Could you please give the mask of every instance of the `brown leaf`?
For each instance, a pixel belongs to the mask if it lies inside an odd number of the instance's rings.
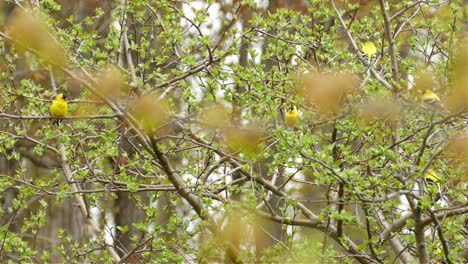
[[[223,133],[226,145],[229,151],[234,152],[240,152],[247,156],[245,158],[253,158],[258,155],[261,148],[259,144],[260,144],[261,140],[266,134],[261,128],[254,126],[250,126],[248,127],[228,127],[224,128]]]
[[[459,48],[460,52],[455,59],[455,63],[453,73],[453,86],[450,88],[447,99],[447,105],[450,110],[454,113],[461,111],[468,111],[468,72],[466,66],[468,63],[468,51],[464,48]]]
[[[386,120],[394,121],[400,116],[401,110],[401,106],[393,101],[387,98],[374,98],[359,107],[358,112],[357,119],[358,117],[358,122],[362,124],[367,125],[371,124],[377,121],[381,121]]]
[[[101,71],[97,83],[100,86],[96,87],[107,97],[114,98],[118,97],[124,93],[128,92],[128,86],[123,75],[117,68],[113,66],[109,66]]]
[[[134,116],[140,123],[145,131],[151,133],[160,128],[168,121],[169,109],[167,102],[160,100],[158,100],[156,96],[150,95],[146,95],[138,98],[134,103],[132,113]]]
[[[341,73],[335,74],[306,73],[299,78],[297,82],[297,90],[303,95],[305,103],[307,106],[316,108],[320,113],[328,115],[337,115],[342,109],[344,100],[346,95],[356,88],[354,75]]]
[[[17,8],[13,12],[12,18],[7,28],[8,33],[13,39],[17,45],[18,49],[25,51],[33,50],[39,58],[45,63],[57,67],[63,67],[66,63],[66,55],[65,51],[54,38],[52,34],[49,30],[45,21],[42,17],[34,13],[30,10],[25,10]]]
[[[462,169],[464,173],[462,179],[465,183],[468,179],[468,133],[463,133],[465,134],[460,134],[450,139],[447,147],[445,153],[449,158],[449,164],[455,167],[458,167]]]

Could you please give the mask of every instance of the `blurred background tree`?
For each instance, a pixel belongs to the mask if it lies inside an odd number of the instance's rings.
[[[41,262],[196,263],[200,262],[339,263],[465,263],[468,257],[466,181],[468,173],[468,94],[466,36],[468,7],[464,1],[317,1],[272,0],[268,1],[106,1],[20,1],[0,1],[0,82],[0,185],[1,197],[0,259],[4,261]],[[68,114],[58,126],[47,111],[58,92],[68,97]],[[291,128],[284,124],[285,112],[295,105],[299,111],[299,124]],[[439,100],[422,100],[428,90],[436,94]]]

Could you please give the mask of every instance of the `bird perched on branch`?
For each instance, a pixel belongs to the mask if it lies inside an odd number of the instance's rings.
[[[370,69],[371,65],[371,61],[374,55],[377,51],[377,49],[373,42],[366,42],[362,45],[361,49],[364,54],[364,58],[367,58],[366,66],[367,66],[366,72],[368,72]]]
[[[424,103],[431,105],[439,104],[441,100],[440,99],[435,93],[430,90],[426,89],[423,93],[422,95],[422,99]]]
[[[377,50],[376,47],[373,42],[365,42],[361,48],[361,49],[365,54],[367,58],[368,61],[367,62],[368,66],[370,64],[372,56],[376,53]]]
[[[50,114],[54,117],[64,117],[67,115],[68,107],[67,102],[67,98],[63,93],[59,93],[55,98],[50,108]],[[55,119],[53,123],[54,124],[60,124],[61,120],[62,119]]]
[[[430,185],[437,184],[438,184],[439,179],[437,175],[434,170],[430,169],[426,172],[425,179],[426,184]]]
[[[444,115],[449,113],[449,111],[444,105],[438,95],[431,91],[432,90],[425,89],[427,90],[424,90],[422,95],[421,98],[424,103],[429,106],[433,112],[436,112],[440,114],[444,114]],[[451,122],[448,123],[453,125],[455,125]]]
[[[431,169],[429,169],[426,174],[424,178],[425,183],[427,186],[428,189],[431,186],[436,186],[436,187],[438,190],[438,192],[435,198],[435,201],[437,201],[441,198],[442,194],[442,191],[440,186],[439,179],[435,171]]]
[[[296,106],[291,106],[286,113],[285,118],[285,123],[287,127],[295,127],[298,125],[299,121],[298,115],[298,111]]]

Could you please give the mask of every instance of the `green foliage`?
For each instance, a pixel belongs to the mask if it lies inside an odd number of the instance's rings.
[[[41,34],[50,43],[15,43],[21,38],[6,31],[0,35],[0,82],[0,183],[3,221],[0,230],[0,260],[30,262],[40,260],[44,262],[110,263],[116,261],[146,263],[221,262],[232,261],[274,263],[353,263],[361,257],[387,263],[403,255],[415,261],[425,255],[431,260],[458,260],[464,242],[462,209],[466,209],[466,165],[453,165],[466,157],[467,148],[457,149],[455,156],[449,153],[451,139],[466,135],[466,111],[453,112],[448,99],[456,88],[459,68],[452,58],[462,57],[464,6],[459,2],[430,1],[413,6],[413,1],[383,1],[385,10],[372,1],[310,1],[281,6],[273,0],[264,8],[254,1],[207,1],[203,3],[164,1],[98,1],[95,6],[78,9],[78,4],[60,5],[63,1],[47,0],[32,8],[45,19]],[[59,125],[53,124],[48,113],[51,101],[57,92],[67,93],[70,115]],[[441,250],[444,239],[437,234],[429,241],[416,241],[415,230],[428,230],[434,233],[437,227],[441,227],[449,250],[448,256]],[[295,129],[285,127],[283,120],[285,112],[290,106],[299,106],[301,123]],[[447,106],[430,106],[420,103],[420,91],[431,88]],[[364,42],[372,42],[377,49],[369,67],[361,49]],[[423,178],[428,169],[436,171],[440,180],[437,185],[425,186]],[[413,85],[424,72],[430,75],[431,87]],[[385,33],[387,15],[390,19],[391,40]],[[415,242],[426,243],[427,252],[419,252]],[[413,214],[401,226],[393,227],[409,213]],[[400,243],[408,250],[397,252],[394,243]],[[439,225],[430,216],[435,210]],[[445,204],[435,200],[442,194]],[[401,200],[411,202],[413,207],[404,205]],[[308,83],[309,76],[321,76]],[[56,53],[56,63],[49,58]],[[141,107],[141,117],[134,113]]]

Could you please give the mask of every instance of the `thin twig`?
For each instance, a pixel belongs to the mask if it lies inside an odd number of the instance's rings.
[[[98,115],[87,115],[67,116],[63,117],[47,116],[31,116],[13,115],[4,113],[0,113],[0,119],[11,119],[26,120],[30,120],[51,119],[69,119],[73,120],[86,119],[107,119],[118,118],[119,116],[118,114]]]

